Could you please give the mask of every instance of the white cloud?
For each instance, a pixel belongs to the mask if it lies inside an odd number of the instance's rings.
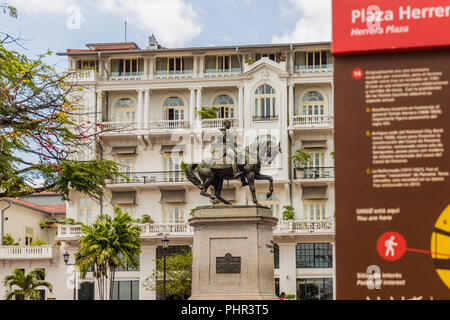
[[[294,7],[294,14],[301,14],[301,18],[297,22],[294,30],[285,32],[282,36],[272,36],[272,43],[301,42],[308,42],[331,41],[331,0],[289,0]]]
[[[11,5],[17,8],[20,16],[22,12],[32,14],[39,14],[46,13],[66,15],[67,13],[67,9],[70,5],[74,4],[74,0],[8,0],[8,5]]]
[[[159,42],[164,46],[183,46],[201,33],[202,27],[199,21],[198,13],[193,9],[192,5],[187,3],[183,0],[154,0],[150,1],[142,0],[101,0],[98,5],[99,9],[121,17],[129,23],[134,24],[143,30],[147,31],[149,34],[154,33]]]

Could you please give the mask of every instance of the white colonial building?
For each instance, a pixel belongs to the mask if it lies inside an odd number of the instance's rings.
[[[67,56],[72,80],[85,89],[80,94],[79,109],[91,113],[86,117],[80,117],[80,121],[101,123],[101,146],[79,151],[79,160],[94,158],[115,160],[121,167],[123,172],[129,179],[110,177],[105,199],[99,203],[74,192],[67,204],[67,217],[90,224],[98,214],[112,214],[115,204],[137,219],[147,213],[154,220],[153,224],[142,225],[142,250],[139,270],[125,270],[117,272],[117,299],[157,299],[156,293],[145,290],[141,282],[151,274],[155,264],[154,259],[161,255],[161,239],[166,233],[170,241],[170,250],[175,251],[192,246],[193,232],[187,221],[191,210],[197,206],[210,204],[209,200],[201,196],[198,189],[185,179],[179,166],[189,147],[221,128],[224,119],[231,119],[236,134],[257,130],[269,129],[279,137],[282,152],[274,165],[265,167],[262,171],[274,178],[274,192],[271,198],[266,198],[268,182],[258,182],[256,186],[259,203],[271,207],[279,222],[274,229],[274,262],[276,291],[296,295],[298,299],[334,299],[334,223],[333,98],[333,60],[328,43],[254,45],[172,49],[162,48],[152,36],[147,49],[141,49],[134,43],[89,44],[86,50],[68,50],[60,55]],[[236,204],[252,204],[249,187],[242,187],[240,181],[229,181],[224,184],[224,197]],[[72,257],[78,247],[79,226],[59,226],[56,239],[61,241]],[[94,298],[97,294],[94,281],[87,279],[78,294],[80,299]],[[295,168],[290,156],[300,149],[310,155],[310,161],[302,168]],[[219,118],[202,120],[196,111],[211,106],[219,108]],[[292,206],[295,210],[295,220],[282,221],[283,206]],[[66,289],[56,299],[72,299],[72,290]],[[174,134],[180,135],[181,144]],[[180,152],[173,154],[174,147]]]

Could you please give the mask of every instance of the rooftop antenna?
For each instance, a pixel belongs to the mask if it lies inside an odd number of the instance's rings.
[[[125,19],[125,44],[127,41],[127,22]]]

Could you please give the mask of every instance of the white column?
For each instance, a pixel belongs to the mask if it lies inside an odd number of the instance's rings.
[[[101,79],[103,79],[104,69],[104,61],[103,59],[99,59],[98,74]]]
[[[200,112],[202,108],[202,88],[197,88],[197,99],[196,108],[197,112]],[[198,114],[196,117],[197,121],[197,126],[195,127],[200,128],[201,126],[201,118]]]
[[[148,62],[149,59],[147,58],[142,59],[144,60],[144,80],[148,79],[148,64],[149,60]]]
[[[193,59],[193,77],[196,78],[198,77],[198,56],[194,56]]]
[[[279,271],[280,293],[284,292],[287,294],[292,294],[296,295],[296,258],[296,243],[279,243]]]
[[[289,84],[289,101],[288,105],[289,111],[289,126],[292,126],[294,122],[293,120],[294,114],[295,105],[294,104],[295,99],[294,96],[294,84]]]
[[[195,98],[196,100],[195,92],[195,88],[190,88],[190,93],[189,112],[189,121],[191,128],[194,126],[195,118]]]
[[[102,122],[103,118],[102,120],[103,107],[102,109],[103,103],[103,98],[102,100],[103,93],[100,89],[98,92],[97,90],[97,101],[96,116],[96,120],[95,118],[96,123],[98,123]],[[98,126],[95,127],[98,128]]]
[[[200,61],[200,64],[198,72],[198,76],[199,78],[203,78],[204,74],[204,68],[205,60],[205,56],[203,55],[199,57]]]
[[[142,130],[143,116],[143,90],[141,89],[138,90],[138,116],[137,120],[138,124],[138,130]]]
[[[149,74],[148,79],[152,80],[154,77],[154,69],[155,59],[154,57],[150,57],[149,60]]]
[[[239,91],[238,96],[239,115],[239,126],[240,128],[244,128],[244,111],[243,96],[243,92],[244,88],[243,85],[239,85],[238,88]]]
[[[149,124],[150,106],[150,89],[146,89],[145,91],[144,98],[144,112],[143,125],[143,129],[148,129]]]
[[[150,246],[144,245],[146,246],[142,246],[140,257],[140,272],[139,270],[140,284],[141,284],[145,281],[148,276],[152,274],[153,271],[156,267],[155,258],[156,260],[156,246]],[[156,300],[156,295],[155,291],[151,291],[147,290],[141,285],[139,287],[139,300]]]

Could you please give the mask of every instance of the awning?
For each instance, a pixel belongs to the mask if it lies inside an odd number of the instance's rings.
[[[327,199],[326,193],[327,189],[327,186],[321,186],[319,187],[303,187],[302,190],[302,200],[323,200]]]
[[[232,201],[236,201],[236,189],[223,189],[222,192],[222,196],[225,200]]]
[[[112,153],[115,154],[126,155],[130,155],[136,154],[136,146],[115,146],[117,147],[112,147]]]
[[[160,203],[185,203],[185,190],[161,190],[161,198]]]
[[[303,140],[302,143],[302,148],[305,149],[322,149],[327,148],[327,140]]]
[[[169,153],[173,151],[174,152],[183,152],[185,148],[185,146],[183,145],[161,145],[160,153]]]
[[[136,193],[135,191],[123,192],[113,191],[112,194],[112,200],[111,200],[114,205],[127,204],[135,204]]]

